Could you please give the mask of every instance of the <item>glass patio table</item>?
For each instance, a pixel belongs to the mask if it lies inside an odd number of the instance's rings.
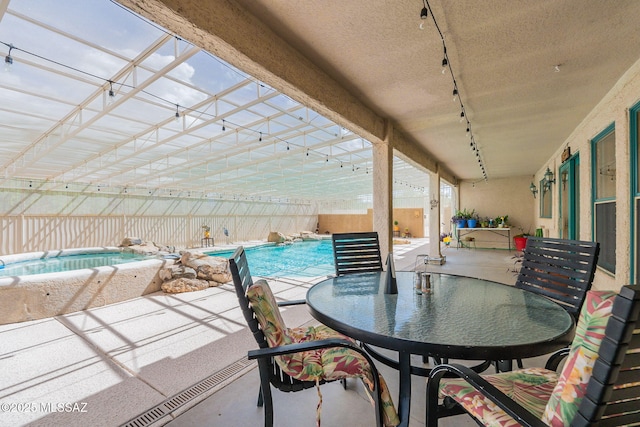
[[[397,272],[397,294],[385,294],[385,272],[346,275],[327,279],[311,287],[306,298],[312,316],[324,324],[363,343],[370,352],[372,346],[397,351],[398,357],[395,362],[374,351],[371,355],[399,370],[399,389],[398,410],[402,426],[408,426],[411,389],[411,374],[428,375],[429,370],[411,365],[411,354],[444,358],[489,361],[525,358],[547,354],[569,345],[573,337],[575,327],[573,319],[561,306],[542,296],[507,285],[480,279],[442,274],[431,274],[431,293],[418,294],[414,286],[415,272]]]

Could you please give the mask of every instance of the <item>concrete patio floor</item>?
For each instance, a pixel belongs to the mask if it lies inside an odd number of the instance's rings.
[[[47,319],[0,326],[0,426],[117,426],[125,424],[136,426],[263,426],[263,410],[255,406],[259,383],[255,362],[246,361],[247,350],[255,348],[255,342],[248,331],[231,283],[197,292],[174,295],[156,293],[121,303]],[[447,248],[442,252],[448,258],[444,266],[429,266],[431,270],[484,278],[508,284],[514,283],[512,252],[504,250],[476,250]],[[360,383],[352,379],[345,392],[338,383],[321,386],[323,399],[322,422],[325,426],[368,426],[373,424],[373,412]],[[314,426],[318,395],[314,389],[296,393],[274,392],[275,426]],[[304,298],[309,287],[325,277],[270,280],[275,295],[282,300]],[[417,254],[425,252],[426,239],[413,239],[410,244],[395,246],[394,253],[397,270],[413,270]],[[414,377],[411,410],[411,426],[424,425],[424,378]],[[283,316],[288,326],[298,326],[313,320],[303,305],[283,309]],[[393,396],[397,394],[397,372],[381,365],[380,369],[389,384]],[[443,426],[476,425],[467,416],[445,419]],[[541,365],[545,360],[531,359],[526,364]]]

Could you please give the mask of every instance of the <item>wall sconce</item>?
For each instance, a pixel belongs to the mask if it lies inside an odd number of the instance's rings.
[[[531,182],[529,189],[533,195],[534,199],[536,198],[536,194],[538,193],[538,189],[537,188],[533,182]]]
[[[437,199],[434,199],[430,200],[430,205],[431,209],[434,209],[438,207],[439,201]]]
[[[552,171],[548,167],[544,175],[544,187],[545,191],[549,190],[551,186],[551,184],[555,183],[554,175]]]

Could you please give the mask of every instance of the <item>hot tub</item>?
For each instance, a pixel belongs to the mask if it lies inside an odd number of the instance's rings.
[[[150,257],[130,262],[51,272],[6,276],[0,276],[0,324],[6,324],[50,317],[123,301],[160,290],[162,282],[158,274],[161,269],[173,264],[174,260],[161,257]],[[16,265],[30,263],[34,260],[39,260],[45,263],[54,259],[64,257],[76,257],[70,265],[79,265],[75,262],[83,255],[123,253],[123,249],[116,247],[101,247],[99,248],[80,248],[41,252],[37,252],[0,256],[0,271]]]

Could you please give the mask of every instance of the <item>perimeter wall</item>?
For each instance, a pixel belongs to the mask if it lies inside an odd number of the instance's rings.
[[[111,246],[118,246],[124,237],[136,237],[162,245],[180,248],[200,246],[203,235],[202,225],[208,225],[215,243],[266,239],[270,231],[278,231],[288,235],[304,231],[314,231],[317,224],[317,207],[313,204],[287,200],[265,201],[248,199],[222,200],[182,197],[158,197],[127,194],[106,194],[58,192],[35,188],[36,183],[28,182],[14,185],[23,188],[0,189],[0,255],[67,248]],[[223,234],[226,227],[229,235]]]

